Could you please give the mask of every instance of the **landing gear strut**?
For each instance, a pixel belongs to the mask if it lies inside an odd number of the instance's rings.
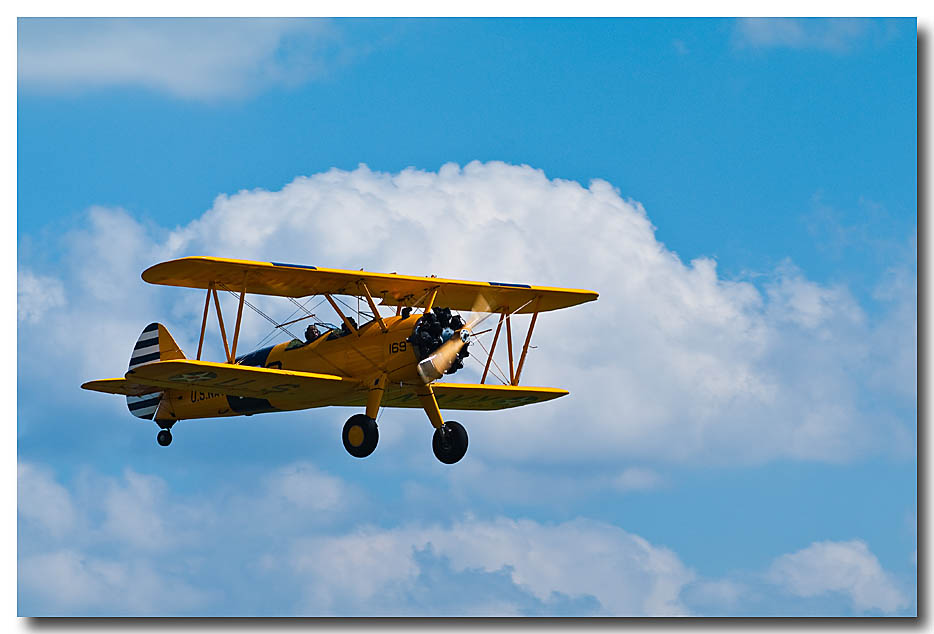
[[[459,461],[465,455],[468,445],[468,436],[464,427],[456,421],[447,421],[442,426],[435,429],[432,441],[433,452],[439,461],[446,464],[453,464]]]
[[[375,420],[364,414],[356,414],[348,419],[343,427],[342,438],[345,449],[353,456],[359,458],[368,457],[375,449],[378,442],[378,428]]]
[[[159,445],[165,447],[170,445],[172,441],[172,437],[171,432],[167,429],[162,429],[157,435],[157,441]]]

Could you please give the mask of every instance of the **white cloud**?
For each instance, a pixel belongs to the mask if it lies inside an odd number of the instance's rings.
[[[756,18],[741,18],[736,21],[734,32],[734,40],[737,46],[755,48],[781,48],[826,50],[838,53],[847,53],[874,31],[876,26],[869,20],[861,18]]]
[[[100,492],[104,516],[101,529],[108,536],[129,544],[138,549],[165,549],[177,544],[178,540],[173,526],[163,521],[163,510],[168,504],[165,483],[158,477],[141,475],[127,468],[121,483],[110,479]]]
[[[46,312],[64,306],[66,302],[63,284],[57,278],[46,276],[37,275],[28,270],[20,269],[17,274],[17,317],[20,322],[24,321],[35,323],[42,319]]]
[[[701,579],[686,587],[682,595],[692,606],[697,606],[699,613],[708,616],[712,616],[733,614],[738,608],[742,608],[744,600],[749,600],[750,589],[746,584],[730,579]]]
[[[312,492],[352,492],[349,484],[309,463],[301,462],[257,474],[233,496],[221,485],[182,495],[162,477],[125,470],[118,478],[87,472],[64,487],[44,464],[20,463],[18,571],[20,614],[306,614],[466,614],[489,615],[543,613],[638,615],[770,613],[796,614],[797,604],[786,601],[839,593],[849,598],[855,612],[895,613],[909,604],[903,592],[862,540],[817,542],[804,549],[777,557],[765,571],[737,571],[720,578],[705,578],[686,565],[676,553],[613,524],[581,518],[557,523],[499,517],[481,519],[468,514],[455,521],[377,525],[359,523],[359,513],[343,513],[330,502],[310,503],[301,492],[281,494],[306,484]],[[153,548],[135,534],[168,541],[170,548]],[[318,519],[331,514],[346,521],[335,526]]]
[[[313,614],[329,613],[356,614],[418,612],[409,602],[432,561],[445,560],[454,574],[498,573],[517,589],[547,606],[564,597],[593,597],[607,614],[671,614],[684,612],[677,594],[695,576],[672,552],[609,524],[581,519],[557,524],[501,518],[483,521],[468,517],[446,526],[345,527],[324,532],[313,516],[339,512],[329,495],[323,505],[308,500],[322,491],[349,491],[348,484],[308,463],[297,463],[270,471],[236,497],[209,490],[187,498],[170,493],[164,479],[127,470],[118,479],[89,472],[77,479],[74,492],[58,484],[43,465],[20,463],[19,520],[52,528],[44,532],[20,531],[19,581],[31,604],[41,605],[36,613],[151,613],[211,609],[218,597],[192,591],[203,571],[233,558],[245,579],[242,589],[253,594],[258,578],[276,578],[294,588],[299,605],[288,605],[289,597],[271,598],[277,610]],[[471,613],[511,613],[519,608],[504,598],[481,591],[453,609]],[[284,490],[292,520],[283,522],[267,512],[280,503]],[[48,511],[36,512],[37,504],[53,504],[68,511],[66,521]],[[155,548],[146,540],[165,541],[171,550]],[[300,491],[307,483],[310,494]]]
[[[328,475],[309,463],[305,462],[284,466],[267,478],[266,482],[268,495],[300,511],[333,511],[338,509],[350,495],[347,486],[338,478]]]
[[[663,485],[664,480],[660,474],[650,469],[635,467],[631,467],[626,469],[622,472],[614,479],[613,484],[615,488],[623,492],[655,489]]]
[[[70,494],[65,488],[56,482],[51,471],[40,465],[20,462],[17,471],[17,491],[18,513],[28,524],[33,531],[39,530],[59,539],[69,533],[76,523],[76,511],[72,503]]]
[[[351,172],[336,170],[296,179],[278,192],[255,190],[220,196],[203,216],[169,233],[153,235],[122,211],[92,210],[86,230],[65,239],[63,283],[77,287],[71,304],[34,324],[46,337],[29,337],[29,328],[21,328],[21,345],[37,359],[52,353],[78,368],[56,368],[56,376],[80,381],[121,374],[138,331],[153,318],[168,324],[184,349],[194,349],[203,305],[199,292],[144,286],[138,272],[157,261],[183,255],[210,255],[390,271],[594,289],[602,295],[597,302],[541,316],[522,382],[568,388],[572,396],[543,405],[497,413],[457,413],[471,433],[471,454],[492,461],[554,460],[617,463],[621,457],[657,461],[754,463],[779,458],[837,461],[913,446],[906,424],[883,407],[867,408],[862,399],[873,393],[884,403],[892,387],[869,379],[890,361],[873,357],[873,350],[910,345],[911,337],[892,338],[892,331],[874,327],[845,288],[814,283],[788,262],[763,277],[762,292],[750,283],[720,278],[714,259],[700,258],[686,264],[657,240],[645,210],[601,180],[585,188],[575,182],[549,178],[528,166],[474,162],[462,168],[448,163],[436,173],[408,169],[396,174],[374,172],[363,166]],[[268,324],[249,313],[240,341],[247,347],[268,332]],[[263,309],[276,315],[292,309],[280,299],[254,298]],[[27,366],[20,370],[21,381],[37,381],[48,368]],[[70,337],[75,332],[108,332],[108,337]],[[477,380],[476,365],[457,380]]]
[[[672,552],[614,526],[587,520],[576,520],[555,525],[501,518],[490,521],[467,519],[446,527],[406,527],[388,530],[363,528],[350,535],[299,540],[294,548],[293,565],[298,574],[308,573],[312,577],[307,593],[311,610],[352,610],[378,614],[391,609],[400,592],[412,585],[420,572],[414,552],[427,549],[449,560],[453,570],[507,571],[512,582],[546,603],[559,593],[571,597],[594,596],[608,615],[671,615],[685,612],[679,600],[679,590],[695,576]]]
[[[160,615],[169,616],[190,611],[204,601],[206,593],[187,584],[174,577],[156,574],[149,563],[92,557],[72,549],[63,549],[22,558],[19,562],[18,573],[19,583],[38,595],[45,607],[38,614],[84,615],[94,613],[109,615]]]
[[[913,239],[908,252],[914,264],[914,268],[900,267],[889,269],[873,295],[888,308],[877,328],[879,336],[875,338],[871,352],[872,377],[870,383],[900,397],[903,404],[910,406],[915,403],[917,392],[917,358],[918,348],[917,325],[917,241]]]
[[[837,592],[847,595],[856,611],[878,610],[884,613],[891,613],[908,605],[908,600],[896,585],[892,577],[884,571],[876,557],[861,539],[841,542],[827,541],[814,543],[806,548],[777,558],[772,564],[767,574],[768,579],[797,597],[811,597]]]
[[[184,572],[172,559],[160,559],[166,549],[183,549],[191,544],[197,509],[172,502],[166,495],[166,483],[159,477],[139,474],[127,468],[121,478],[104,477],[88,472],[77,478],[71,490],[58,483],[45,465],[20,461],[18,465],[18,580],[20,596],[20,612],[32,615],[142,614],[164,614],[188,613],[205,604],[210,594],[183,580]]]
[[[186,99],[213,100],[246,95],[273,85],[292,85],[322,74],[335,57],[346,53],[332,50],[339,40],[328,20],[290,20],[263,18],[189,19],[42,19],[18,20],[18,77],[21,88],[50,92],[82,90],[113,86],[141,87]]]

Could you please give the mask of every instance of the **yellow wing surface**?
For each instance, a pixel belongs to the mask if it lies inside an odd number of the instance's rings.
[[[150,363],[126,372],[126,380],[167,389],[190,390],[195,389],[230,395],[256,398],[284,400],[298,400],[328,404],[334,399],[345,398],[362,389],[360,382],[333,375],[274,369],[191,360],[173,360]]]
[[[160,391],[160,388],[152,385],[146,385],[133,382],[123,378],[111,378],[109,379],[95,380],[84,383],[81,387],[84,389],[112,394],[117,394],[129,396],[139,396]]]
[[[476,384],[433,383],[432,388],[440,409],[459,410],[501,410],[551,400],[569,394],[566,390],[555,388]],[[393,394],[389,393],[384,398],[384,405],[391,407],[407,407],[418,408],[422,406],[413,392],[401,392]]]
[[[437,289],[434,305],[459,310],[477,310],[479,296],[483,298],[484,312],[514,311],[520,314],[556,310],[598,299],[598,294],[594,291],[533,286],[500,282],[481,282],[320,268],[311,266],[273,262],[257,262],[208,257],[186,257],[154,265],[142,273],[142,280],[155,284],[206,289],[212,284],[235,291],[275,296],[298,297],[321,294],[365,296],[364,285],[371,295],[385,305],[425,306],[433,290]]]
[[[165,389],[199,390],[235,396],[270,399],[280,402],[292,401],[305,407],[366,405],[367,389],[358,381],[331,375],[189,360],[171,360],[150,363],[128,371],[125,378],[103,379],[82,384],[82,388],[102,392],[137,396]],[[569,394],[566,390],[556,388],[473,384],[434,383],[432,387],[440,408],[454,410],[499,410],[551,400]],[[418,408],[422,407],[413,389],[389,385],[383,398],[383,407]]]
[[[547,401],[567,395],[568,391],[556,388],[477,384],[436,383],[431,384],[439,408],[443,410],[500,410]],[[386,389],[381,403],[381,407],[410,408],[423,408],[412,386],[395,386],[389,385]],[[329,405],[357,407],[366,405],[367,395],[364,391],[335,398]]]

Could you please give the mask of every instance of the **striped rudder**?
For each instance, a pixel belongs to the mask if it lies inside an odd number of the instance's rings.
[[[156,323],[151,323],[143,330],[132,352],[128,369],[131,370],[142,365],[162,360],[181,359],[186,357],[163,325]],[[157,410],[163,393],[156,392],[138,396],[127,396],[127,405],[129,410],[133,415],[143,419],[152,420]]]

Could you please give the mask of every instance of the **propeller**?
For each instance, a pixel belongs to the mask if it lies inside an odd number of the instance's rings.
[[[468,322],[432,353],[420,362],[417,367],[418,374],[426,384],[442,377],[453,364],[473,333],[474,329],[490,316],[490,304],[482,295],[478,295],[471,309]]]
[[[471,333],[466,326],[457,332],[430,355],[421,361],[417,367],[417,372],[426,384],[441,378],[452,365],[469,338]]]

